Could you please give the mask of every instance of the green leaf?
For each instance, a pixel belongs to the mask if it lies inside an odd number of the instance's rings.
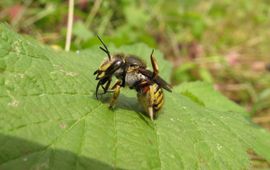
[[[87,40],[92,37],[93,37],[93,33],[89,31],[89,30],[82,21],[78,21],[74,24],[73,33],[74,35],[83,40]]]
[[[150,14],[146,11],[135,4],[134,5],[126,6],[124,10],[125,15],[127,22],[130,26],[133,26],[139,28],[145,27],[150,18]]]
[[[206,85],[199,85],[190,92],[181,95],[178,87],[171,93],[165,93],[166,101],[164,108],[156,121],[151,121],[143,115],[135,96],[135,90],[123,89],[115,110],[108,109],[108,104],[104,101],[95,100],[94,94],[96,83],[93,73],[105,56],[103,52],[96,47],[88,50],[75,53],[67,53],[59,51],[55,51],[32,40],[18,35],[2,24],[0,28],[0,58],[1,62],[0,87],[0,169],[151,169],[245,169],[249,167],[248,149],[252,149],[266,159],[270,160],[270,134],[253,124],[234,106],[223,97],[210,90],[203,92],[198,91]],[[131,46],[124,46],[118,49],[109,46],[112,52],[120,51],[138,55],[149,63],[149,57],[151,50],[146,45],[138,44]],[[160,74],[168,80],[171,70],[171,64],[163,60],[160,53],[156,52],[160,69]],[[216,100],[225,101],[219,104],[220,108],[206,100],[213,100],[212,94]]]
[[[211,73],[209,72],[210,71],[205,68],[200,68],[199,70],[199,74],[202,80],[206,82],[213,83],[213,79]]]
[[[198,82],[188,83],[183,83],[182,85],[175,88],[174,89],[175,92],[178,92],[183,95],[189,98],[197,103],[203,103],[200,105],[204,105],[205,107],[219,111],[232,112],[236,112],[241,113],[245,115],[248,115],[246,111],[241,107],[228,99],[218,92],[214,90],[214,89],[209,83],[196,81]]]
[[[186,62],[184,63],[180,66],[177,67],[174,71],[172,77],[172,81],[176,84],[180,84],[181,82],[190,81],[194,80],[196,78],[192,77],[192,70],[193,70],[197,67],[195,63]]]

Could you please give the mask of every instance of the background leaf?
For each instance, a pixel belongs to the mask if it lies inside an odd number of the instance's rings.
[[[237,113],[243,113],[244,115],[248,115],[243,108],[231,101],[218,92],[214,90],[214,89],[209,83],[201,82],[195,82],[191,83],[184,83],[180,85],[182,86],[178,86],[173,90],[183,95],[190,98],[192,100],[206,107],[214,110],[221,111],[231,112],[233,111]]]
[[[92,37],[93,37],[93,33],[89,31],[85,25],[80,21],[76,22],[75,22],[73,30],[73,34],[79,38],[83,40],[87,40]]]
[[[181,87],[176,87],[173,93],[165,92],[166,103],[158,119],[153,122],[143,115],[136,99],[135,91],[123,89],[115,110],[108,109],[108,104],[104,101],[97,101],[93,95],[96,84],[93,73],[105,56],[97,47],[89,50],[73,53],[58,52],[37,43],[29,38],[22,37],[11,31],[7,26],[2,24],[0,28],[0,59],[1,63],[0,82],[0,169],[45,169],[197,169],[246,169],[249,165],[249,159],[246,152],[249,148],[270,161],[270,135],[262,129],[252,124],[244,115],[237,113],[242,110],[203,84],[183,85],[182,87],[193,87],[181,91]],[[144,45],[139,44],[131,46],[124,46],[118,49],[109,46],[113,53],[119,51],[138,55],[148,62],[151,49]],[[161,54],[156,52],[162,76],[167,77],[171,69],[171,65],[163,60]],[[208,102],[215,99],[225,102],[216,104]],[[198,92],[204,88],[209,89],[204,92]],[[104,100],[110,96],[104,96]]]

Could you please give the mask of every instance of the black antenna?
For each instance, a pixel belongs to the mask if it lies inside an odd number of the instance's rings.
[[[99,35],[97,35],[98,38],[102,44],[103,44],[104,48],[103,47],[99,47],[101,50],[105,52],[108,56],[109,60],[111,60],[111,56],[109,51],[107,47]]]

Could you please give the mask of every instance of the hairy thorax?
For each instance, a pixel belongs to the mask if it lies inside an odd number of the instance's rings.
[[[125,81],[126,83],[129,87],[130,88],[134,88],[136,84],[137,84],[142,81],[147,79],[147,77],[140,73],[136,72],[128,72],[125,77]]]

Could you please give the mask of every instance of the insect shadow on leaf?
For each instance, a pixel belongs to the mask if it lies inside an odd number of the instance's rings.
[[[137,114],[149,127],[154,128],[152,123],[151,122],[147,117],[148,116],[147,114],[142,107],[138,102],[136,98],[137,97],[128,97],[123,94],[120,94],[119,97],[117,104],[116,102],[116,107],[113,108],[112,111],[116,111],[121,109],[122,110],[127,110],[136,112]],[[106,94],[102,94],[98,101],[100,101],[105,104],[109,104],[108,103],[111,99],[111,95],[113,94],[107,93]],[[93,99],[96,99],[95,93],[93,93],[92,96]]]

